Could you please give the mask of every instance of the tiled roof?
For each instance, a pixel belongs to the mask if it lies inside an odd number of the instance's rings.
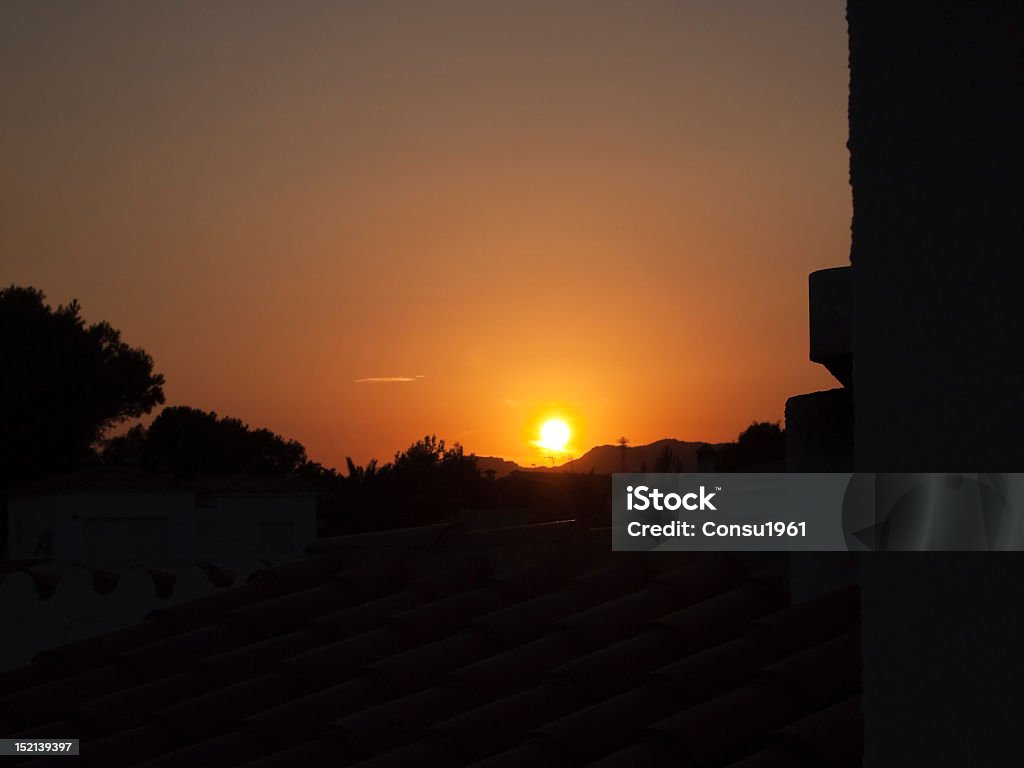
[[[319,540],[303,560],[257,572],[243,585],[156,612],[141,624],[41,653],[31,665],[0,674],[0,735],[79,737],[84,764],[99,766],[231,766],[292,768],[305,765],[600,766],[650,765],[841,766],[860,764],[861,735],[859,719],[858,594],[851,588],[790,607],[784,559],[684,553],[612,553],[609,530],[587,530],[570,522],[479,530],[443,525]],[[38,758],[31,765],[46,766],[59,758]]]

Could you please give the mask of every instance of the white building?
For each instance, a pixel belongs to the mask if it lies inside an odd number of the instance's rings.
[[[249,575],[267,565],[300,557],[316,533],[316,497],[300,484],[275,478],[244,477],[186,480],[125,470],[94,469],[27,487],[7,497],[7,562],[0,563],[0,609],[9,625],[18,627],[0,647],[0,670],[27,662],[37,651],[142,621],[150,611],[197,598],[223,588],[244,584]],[[213,570],[225,579],[210,578]]]
[[[255,476],[187,480],[130,471],[101,469],[77,473],[22,490],[8,498],[8,560],[44,559],[71,562],[115,570],[134,564],[174,571],[207,561],[236,568],[260,560],[276,561],[300,556],[316,534],[316,499],[313,493],[293,481]]]

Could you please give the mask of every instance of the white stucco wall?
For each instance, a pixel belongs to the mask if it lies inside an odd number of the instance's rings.
[[[170,570],[204,561],[243,567],[255,560],[277,560],[300,556],[316,534],[316,503],[314,495],[297,494],[279,495],[261,494],[197,495],[190,492],[138,492],[90,493],[59,493],[21,497],[8,501],[8,558],[13,559],[52,559],[114,569],[135,563]]]
[[[192,547],[195,525],[194,494],[185,492],[58,493],[15,498],[8,501],[8,556],[12,559],[44,558],[102,565],[127,561],[144,563],[149,566],[166,568],[175,560],[185,557]],[[44,543],[48,536],[50,544],[48,553]]]
[[[199,499],[196,518],[195,546],[197,559],[219,562],[253,558],[274,559],[300,556],[316,535],[316,501],[313,495],[223,495]]]
[[[40,650],[143,620],[152,610],[208,594],[217,589],[198,564],[208,561],[225,567],[234,574],[233,586],[242,585],[253,571],[268,564],[299,558],[316,534],[316,498],[311,494],[237,494],[205,495],[174,492],[54,493],[14,498],[8,501],[8,559],[38,561],[30,571],[58,579],[53,594],[43,595],[27,569],[0,575],[0,610],[9,624],[19,628],[0,646],[0,670],[27,662]],[[115,575],[114,589],[105,595],[96,592],[91,568]],[[172,592],[158,594],[153,570],[175,573]],[[49,553],[37,552],[39,540],[48,530],[51,544]]]

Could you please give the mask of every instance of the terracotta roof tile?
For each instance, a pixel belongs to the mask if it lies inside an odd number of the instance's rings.
[[[242,719],[308,691],[298,677],[285,671],[276,671],[207,692],[162,710],[156,716],[156,721],[173,728],[184,743],[189,744],[208,738],[238,724]]]
[[[87,749],[81,749],[81,757],[74,761],[89,768],[125,768],[154,756],[165,753],[176,748],[179,743],[175,736],[164,728],[155,724],[148,724],[141,727],[119,732],[113,735],[95,740],[88,741]],[[32,768],[67,768],[68,762],[67,757],[54,757],[31,761]]]
[[[402,625],[402,630],[409,633],[423,643],[434,641],[462,628],[473,618],[506,607],[513,601],[513,597],[503,590],[491,585],[439,600],[395,614],[390,619],[390,623]]]
[[[338,610],[312,620],[310,624],[323,632],[330,641],[337,641],[372,629],[378,625],[386,618],[411,608],[419,604],[419,597],[409,589]]]
[[[763,614],[781,602],[782,597],[760,582],[753,582],[669,614],[666,624],[659,623],[632,637],[575,659],[551,672],[551,678],[569,683],[578,693],[575,709],[603,699],[630,687],[649,670],[698,647],[697,642],[711,644],[716,637],[746,626],[752,618]],[[477,712],[494,712],[494,718],[508,706],[516,712],[523,702],[537,700],[537,706],[522,713],[518,720],[523,733],[565,713],[548,711],[541,703],[544,699],[535,688],[481,708]],[[675,596],[678,602],[686,602],[716,588],[725,589],[743,574],[738,570],[718,585],[710,578],[700,589],[691,589],[688,594]],[[702,631],[688,642],[674,630],[679,626],[686,628],[693,624],[702,624]],[[652,581],[654,587],[666,583],[676,583],[688,586],[696,574],[692,573],[680,580],[678,572],[671,579]],[[507,734],[513,719],[505,719],[501,728]],[[456,720],[476,721],[474,712]],[[449,722],[438,726],[440,730],[458,727]],[[474,729],[466,727],[465,732],[473,733]]]
[[[614,553],[608,529],[586,530],[573,521],[471,532],[449,524],[320,540],[310,547],[311,557],[258,571],[245,583],[156,613],[137,626],[52,650],[21,670],[0,675],[9,693],[0,700],[0,722],[8,733],[75,727],[82,738],[84,764],[104,766],[241,765],[251,768],[293,768],[300,765],[464,765],[478,759],[487,765],[659,765],[790,758],[827,766],[841,766],[860,753],[860,726],[855,712],[860,670],[857,652],[858,594],[852,589],[787,609],[784,572],[747,573],[782,558],[686,553]],[[743,730],[726,728],[742,712]]]
[[[549,742],[547,749],[563,754],[575,765],[584,765],[623,748],[645,727],[678,709],[681,703],[679,693],[664,686],[647,683],[598,703],[583,707],[553,719],[537,729],[532,738]]]
[[[219,768],[241,764],[265,755],[270,751],[269,747],[253,734],[233,730],[176,750],[164,753],[137,764],[138,768],[177,768],[182,765],[191,768]]]
[[[539,637],[561,618],[593,606],[601,599],[590,591],[571,587],[567,589],[531,599],[506,608],[491,612],[476,619],[473,623],[486,629],[501,646],[508,648],[516,647]]]
[[[580,570],[586,566],[573,557],[547,557],[539,564],[524,568],[510,568],[496,572],[489,581],[518,601],[530,599],[553,591],[562,587],[569,578],[579,574]]]
[[[574,637],[564,632],[556,632],[494,656],[469,665],[452,674],[452,678],[465,685],[484,701],[497,699],[538,683],[546,672],[580,654],[584,650]]]
[[[841,635],[788,657],[766,668],[761,675],[767,678],[777,678],[785,681],[801,703],[801,709],[806,712],[819,710],[858,691],[861,679],[860,640],[859,631],[849,631]]]
[[[841,634],[857,623],[859,608],[858,592],[854,589],[822,596],[753,620],[749,629],[736,639],[711,648],[697,658],[687,657],[657,670],[656,675],[663,683],[681,688],[692,689],[697,681],[705,679],[714,686],[716,681],[734,678],[738,674],[744,680],[757,669],[793,652],[797,652]]]
[[[784,607],[787,601],[786,594],[773,585],[756,580],[749,580],[736,587],[658,618],[656,624],[669,629],[692,648],[697,649],[710,647],[744,632],[752,620]]]
[[[34,663],[47,667],[57,674],[66,675],[82,670],[93,669],[112,660],[116,654],[145,644],[166,636],[170,630],[170,625],[158,619],[148,620],[140,623],[42,651],[34,659]]]
[[[308,766],[342,766],[348,763],[348,753],[343,746],[329,740],[319,739],[312,739],[245,763],[246,768],[304,768]]]
[[[60,676],[60,671],[57,665],[34,662],[0,672],[0,691],[20,691],[49,682]]]
[[[572,579],[571,587],[583,591],[599,602],[627,594],[643,585],[657,574],[652,568],[649,561],[630,557],[624,560],[607,561],[599,567],[589,569],[581,575]]]
[[[355,675],[367,664],[407,650],[414,645],[414,638],[397,627],[387,626],[367,631],[356,636],[333,642],[287,659],[284,663],[311,686],[325,687],[341,683]]]
[[[440,682],[445,675],[487,656],[495,649],[486,632],[471,628],[436,641],[415,647],[405,652],[393,655],[367,665],[366,671],[374,674],[397,695],[409,693]]]
[[[692,553],[698,557],[686,559],[682,565],[677,564],[670,570],[660,573],[653,578],[653,583],[669,585],[687,603],[694,603],[707,597],[727,590],[747,577],[749,569],[744,563],[729,553]]]
[[[649,730],[656,735],[673,741],[679,750],[698,764],[738,756],[772,731],[807,713],[831,704],[855,691],[859,685],[859,661],[857,633],[847,633],[772,665],[745,687],[695,706],[655,724]]]
[[[672,573],[660,575],[641,588],[638,583],[635,587],[619,591],[608,589],[609,599],[589,610],[577,613],[560,621],[558,626],[576,634],[584,643],[593,647],[600,647],[629,635],[638,627],[650,622],[677,608],[694,603],[726,590],[738,582],[743,572],[734,568],[731,558],[719,558],[703,565],[697,564],[687,566]],[[604,574],[612,575],[610,569]]]
[[[430,766],[434,768],[461,768],[465,763],[465,759],[451,744],[439,739],[423,739],[407,746],[387,752],[357,763],[362,768],[407,768],[411,766]]]
[[[810,760],[797,748],[793,745],[773,744],[754,754],[746,757],[736,762],[730,763],[729,768],[825,768],[820,763]],[[850,768],[855,768],[851,764]]]
[[[585,706],[589,701],[577,688],[555,680],[551,680],[503,698],[472,709],[438,724],[433,730],[451,740],[471,759],[478,760],[496,752],[514,747],[522,735],[533,728]]]
[[[155,619],[161,619],[164,635],[185,631],[220,621],[231,610],[284,594],[287,589],[278,581],[271,578],[258,578],[237,587],[222,590],[201,598],[152,611],[147,618],[147,623]]]
[[[641,632],[635,636],[574,659],[551,671],[550,676],[574,687],[584,695],[587,703],[592,703],[614,695],[632,686],[647,672],[688,652],[689,648],[677,635],[663,628],[654,628]]]
[[[478,557],[463,558],[421,576],[410,585],[424,601],[431,601],[448,597],[483,586],[492,572],[487,561]]]
[[[415,568],[421,565],[417,559],[411,558],[404,560],[388,558],[376,560],[369,564],[358,567],[348,567],[333,574],[331,579],[345,596],[347,605],[354,606],[392,594],[397,590],[404,588],[415,577]]]
[[[737,687],[754,675],[762,667],[783,657],[787,650],[780,643],[753,637],[748,634],[733,640],[713,646],[698,653],[685,656],[652,672],[649,683],[671,691],[676,698],[678,709],[722,694]]]
[[[800,768],[856,768],[862,764],[862,721],[859,696],[853,696],[795,722],[772,735],[763,749],[732,764],[730,768],[770,768],[796,766]]]
[[[84,728],[80,720],[67,718],[55,721],[51,721],[17,732],[5,731],[13,737],[23,739],[52,738],[53,734],[61,733],[68,734],[80,734],[79,738],[95,738],[100,735],[90,728]]]
[[[420,735],[426,726],[449,715],[462,711],[479,703],[466,690],[456,685],[444,684],[398,698],[354,713],[335,722],[326,737],[347,745],[347,754],[368,756],[385,752],[405,745]]]
[[[0,700],[0,711],[19,731],[53,720],[66,714],[78,704],[114,691],[135,686],[140,680],[125,664],[111,664],[52,681],[11,694]]]
[[[553,630],[572,635],[582,651],[597,649],[626,638],[671,610],[676,604],[677,596],[662,584],[649,586],[563,618],[555,624]]]
[[[283,592],[293,592],[311,589],[320,585],[344,565],[344,558],[338,553],[325,553],[258,570],[251,574],[248,581],[255,582],[266,580],[274,582]],[[364,572],[367,582],[374,571],[383,569],[369,567]]]
[[[350,604],[349,599],[338,583],[329,580],[324,584],[289,593],[254,604],[233,609],[225,618],[225,624],[235,629],[236,633],[254,640],[261,640],[292,630],[302,623]]]
[[[848,587],[796,605],[784,611],[755,620],[755,626],[785,642],[794,650],[804,648],[839,634],[860,622],[860,594],[857,587]]]
[[[533,768],[573,768],[573,763],[551,746],[538,740],[530,740],[511,749],[499,753],[483,760],[471,763],[474,768],[517,768],[521,766],[529,766]],[[653,765],[642,761],[624,764],[631,767]]]
[[[282,749],[301,740],[313,738],[328,729],[331,722],[354,712],[368,710],[390,699],[390,691],[372,676],[360,676],[343,683],[302,696],[297,696],[276,706],[269,707],[243,720],[239,728],[260,734]]]
[[[717,762],[741,755],[773,730],[786,724],[801,713],[798,702],[790,689],[780,682],[767,680],[756,684],[751,684],[694,706],[651,726],[649,738],[672,743],[682,761],[698,765]]]
[[[861,765],[863,755],[862,744],[863,721],[860,696],[852,696],[812,714],[780,730],[772,739],[772,743],[798,744],[802,754],[813,755],[815,763],[832,768],[844,768]]]
[[[269,671],[285,658],[319,647],[325,643],[325,635],[310,625],[309,628],[300,629],[253,643],[242,645],[202,659],[196,663],[197,672],[202,672],[222,685],[238,682],[252,676],[258,675]]]
[[[193,670],[183,672],[133,687],[124,688],[86,702],[74,709],[70,714],[75,720],[97,734],[108,735],[144,725],[160,710],[184,699],[210,690],[215,683],[212,679]]]
[[[155,680],[186,670],[199,658],[234,647],[247,639],[244,633],[220,624],[213,624],[170,636],[122,653],[117,659],[131,667],[141,680]]]

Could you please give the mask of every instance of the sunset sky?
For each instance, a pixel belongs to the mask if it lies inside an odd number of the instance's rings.
[[[472,451],[539,463],[538,430],[545,418],[562,417],[572,428],[569,448],[578,452],[625,435],[636,445],[663,438],[730,440],[752,420],[781,420],[787,396],[837,385],[824,369],[807,361],[807,272],[848,262],[849,246],[846,29],[843,0],[759,1],[374,2],[4,3],[0,9],[0,284],[36,285],[56,304],[78,297],[88,321],[107,319],[154,356],[169,402],[235,416],[304,442],[311,457],[329,465],[390,455],[430,432]]]

